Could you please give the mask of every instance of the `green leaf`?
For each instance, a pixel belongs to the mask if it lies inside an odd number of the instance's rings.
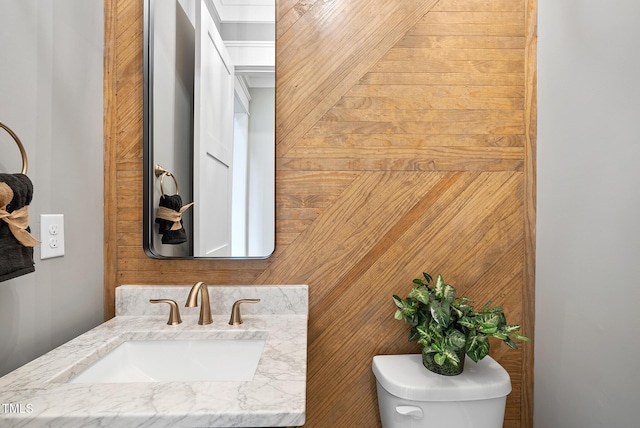
[[[396,309],[394,316],[395,319],[398,320],[402,320],[403,318],[402,311],[400,309]]]
[[[418,287],[413,287],[408,297],[416,300],[426,305],[427,304],[429,303],[429,289],[425,286],[416,286]]]
[[[466,305],[468,303],[473,303],[473,300],[472,300],[465,296],[461,296],[463,297],[460,297],[460,301],[461,305]]]
[[[498,325],[502,327],[506,326],[507,324],[506,318],[503,312],[499,312],[497,315],[499,316],[499,323]]]
[[[458,307],[455,303],[453,304],[451,304],[450,307],[455,313],[456,317],[459,318],[463,317],[464,315],[464,314]]]
[[[445,327],[444,327],[439,324],[432,318],[429,323],[428,326],[429,330],[432,335],[432,336],[444,339],[444,333]]]
[[[414,279],[413,282],[414,283],[418,285],[425,285],[423,281],[419,279]]]
[[[467,342],[466,353],[473,361],[477,362],[486,356],[489,352],[489,346],[488,337],[481,335],[475,335],[467,338]]]
[[[406,319],[411,320],[414,316],[416,314],[417,308],[417,302],[409,300],[405,301],[403,301],[402,307],[400,307],[401,310],[403,315]]]
[[[450,317],[449,303],[445,302],[432,301],[430,305],[430,311],[432,316],[437,323],[442,326],[445,327],[449,326],[450,322],[451,322]]]
[[[446,339],[446,345],[454,351],[460,350],[464,348],[466,343],[466,339],[465,335],[461,332],[457,330],[452,330],[447,334]]]
[[[473,319],[466,316],[464,316],[459,319],[458,318],[457,324],[458,324],[464,327],[470,328],[474,328],[475,326],[475,322]]]
[[[432,350],[439,353],[445,352],[444,351],[446,347],[444,343],[444,342],[435,341],[430,344]]]
[[[455,352],[448,349],[444,351],[446,358],[450,363],[452,365],[456,367],[457,367],[460,362],[459,358]]]
[[[497,338],[501,340],[505,340],[508,339],[508,335],[500,331],[498,331],[494,333],[493,332],[492,336]]]
[[[456,292],[455,288],[445,283],[442,275],[438,275],[434,289],[436,297],[444,301],[451,302],[455,299]]]
[[[426,283],[430,283],[433,279],[428,273],[424,272],[423,271],[423,275],[425,279],[428,282]]]
[[[416,325],[428,325],[430,321],[432,318],[430,312],[429,312],[422,310],[416,313],[417,317],[417,320]]]
[[[402,309],[402,313],[405,318],[410,320],[411,319],[412,319],[416,312],[416,310],[415,306],[406,306]]]
[[[498,314],[492,313],[481,313],[477,318],[477,322],[481,325],[488,329],[492,326],[497,327],[500,323],[500,317]]]
[[[482,323],[478,328],[479,331],[486,334],[493,334],[497,332],[497,326],[492,324]]]
[[[511,348],[514,349],[518,349],[517,346],[517,345],[512,339],[508,338],[507,339],[503,341]]]
[[[520,330],[520,325],[505,325],[502,330],[506,333],[508,334],[510,333],[514,333]]]
[[[444,287],[446,284],[441,274],[439,274],[437,278],[434,286],[434,290],[438,298],[442,298],[444,295]]]
[[[438,353],[434,355],[434,360],[438,365],[442,366],[445,362],[447,360],[447,356],[445,354],[441,353]]]
[[[420,325],[416,327],[416,330],[420,337],[428,340],[431,341],[432,335],[430,330],[428,326],[427,326]]]
[[[392,297],[396,306],[400,309],[402,309],[404,305],[404,303],[403,299],[396,295],[393,295]]]
[[[444,295],[444,299],[449,302],[453,302],[455,300],[456,292],[455,288],[450,285],[446,284],[448,285],[445,285]]]
[[[522,340],[520,341],[530,342],[530,338],[529,338],[525,336],[519,335],[521,334],[514,333],[514,337],[517,339]]]

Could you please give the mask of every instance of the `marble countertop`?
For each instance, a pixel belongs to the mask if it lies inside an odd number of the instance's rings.
[[[197,324],[199,308],[183,308],[189,286],[166,287],[128,286],[117,295],[117,316],[14,371],[0,378],[0,426],[25,427],[177,427],[242,427],[299,426],[304,424],[306,399],[307,312],[307,286],[223,287],[209,287],[214,323],[203,327]],[[213,338],[263,338],[266,333],[266,342],[253,380],[245,382],[204,382],[103,383],[99,384],[67,383],[75,375],[126,340],[206,339]],[[261,298],[260,304],[243,305],[243,325],[228,326],[229,308],[213,303],[230,301],[237,298]],[[168,306],[148,304],[149,298],[174,298],[180,307],[183,323],[173,326],[167,325]]]

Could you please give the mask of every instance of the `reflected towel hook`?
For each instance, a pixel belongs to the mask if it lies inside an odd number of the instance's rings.
[[[26,175],[28,168],[28,161],[26,152],[23,145],[18,137],[13,130],[6,125],[0,122],[0,128],[2,128],[9,133],[16,143],[20,151],[22,159],[22,168],[21,173]]]
[[[179,192],[177,180],[175,176],[170,172],[158,164],[156,164],[155,167],[154,172],[155,176],[160,178],[160,188],[162,196],[166,196],[163,187],[163,181],[165,176],[168,176],[172,178],[174,182],[175,186],[175,195],[179,194]]]

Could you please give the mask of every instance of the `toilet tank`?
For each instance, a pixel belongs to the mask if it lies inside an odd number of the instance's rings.
[[[455,376],[443,376],[429,371],[422,364],[422,354],[407,354],[403,355],[383,355],[373,357],[372,368],[376,378],[379,409],[383,428],[499,428],[503,426],[506,398],[511,391],[510,377],[504,368],[489,356],[476,363],[466,357],[463,374]]]

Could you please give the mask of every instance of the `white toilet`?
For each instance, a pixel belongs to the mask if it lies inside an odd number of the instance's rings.
[[[372,368],[377,381],[377,390],[380,413],[383,428],[428,428],[435,427],[462,428],[501,428],[503,425],[506,397],[511,391],[510,377],[504,368],[489,356],[476,363],[466,357],[463,374],[455,376],[444,376],[430,372],[422,364],[422,354],[408,354],[403,355],[382,355],[373,357]]]

